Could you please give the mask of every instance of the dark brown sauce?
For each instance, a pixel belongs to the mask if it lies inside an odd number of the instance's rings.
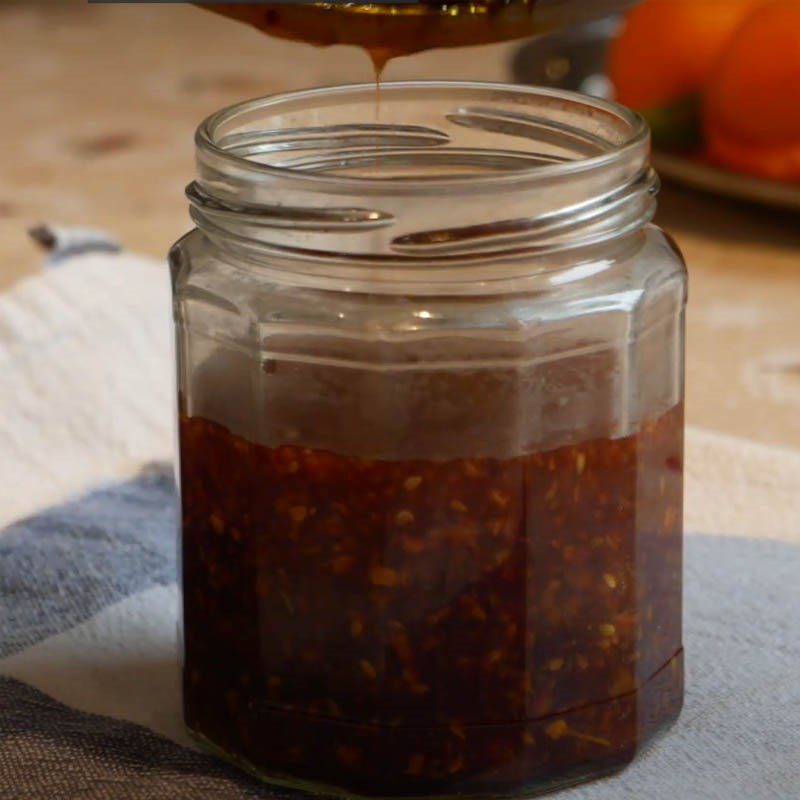
[[[600,438],[511,458],[376,460],[289,444],[271,447],[252,442],[205,418],[180,416],[186,722],[195,733],[263,774],[362,795],[391,796],[523,795],[619,768],[680,713],[683,688],[681,629],[683,408],[679,405],[623,439]]]

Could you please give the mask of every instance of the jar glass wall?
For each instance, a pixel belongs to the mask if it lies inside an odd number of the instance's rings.
[[[372,87],[342,87],[267,98],[220,112],[198,130],[198,179],[188,190],[197,227],[171,253],[178,348],[185,714],[190,730],[227,756],[270,780],[323,790],[382,797],[529,794],[615,771],[678,716],[682,699],[681,598],[684,266],[672,242],[650,223],[657,180],[648,165],[648,133],[638,117],[616,106],[568,93],[488,84],[421,83],[384,85],[377,122]]]

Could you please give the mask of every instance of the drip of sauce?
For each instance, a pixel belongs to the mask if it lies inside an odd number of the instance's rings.
[[[382,74],[388,59],[383,60],[376,57],[373,51],[370,54],[373,65],[375,84],[375,119],[376,123],[380,123],[380,111],[381,89],[381,84]]]

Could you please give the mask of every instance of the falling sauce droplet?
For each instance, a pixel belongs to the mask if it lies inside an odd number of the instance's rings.
[[[380,47],[367,48],[368,54],[372,62],[373,66],[375,82],[375,123],[379,125],[381,117],[381,84],[383,72],[389,60],[395,55],[390,48]],[[380,167],[381,156],[380,151],[381,146],[380,141],[380,137],[378,137],[376,160],[376,167]]]

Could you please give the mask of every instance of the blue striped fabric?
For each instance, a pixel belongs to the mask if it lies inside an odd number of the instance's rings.
[[[162,600],[176,597],[176,504],[173,482],[167,469],[159,466],[126,483],[106,487],[20,522],[0,533],[0,800],[238,800],[242,798],[289,798],[299,794],[266,786],[216,759],[179,742],[178,661],[176,605]],[[683,716],[671,733],[620,776],[563,792],[562,800],[800,800],[800,546],[767,540],[695,535],[687,537],[686,644],[689,683]],[[147,631],[153,628],[157,649],[149,653]],[[166,673],[158,688],[147,682]],[[95,712],[116,708],[116,718]],[[133,688],[135,697],[114,697]],[[161,721],[147,728],[140,721]]]

